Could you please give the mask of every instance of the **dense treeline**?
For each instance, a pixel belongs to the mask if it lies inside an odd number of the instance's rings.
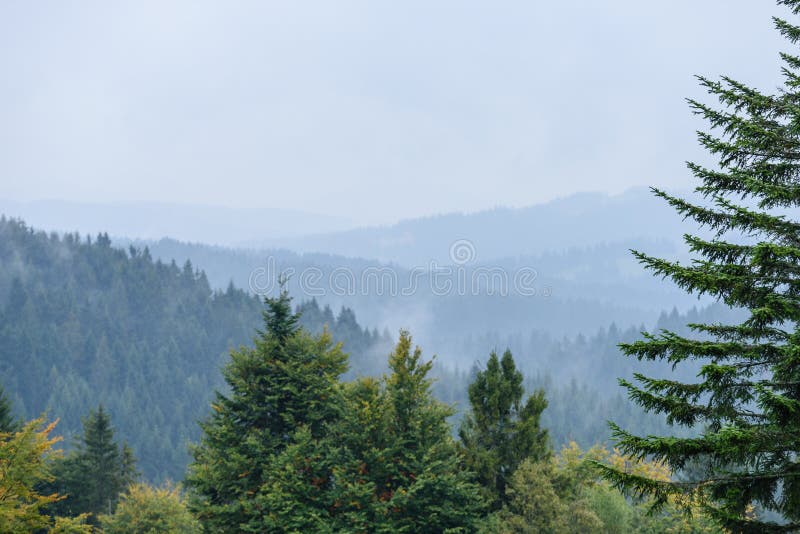
[[[502,335],[495,333],[469,336],[460,342],[453,341],[453,348],[475,363],[468,371],[453,370],[445,366],[435,366],[433,372],[438,379],[433,385],[436,396],[461,408],[468,406],[468,385],[491,352],[510,350],[526,377],[526,387],[530,390],[542,388],[547,392],[549,406],[542,416],[543,424],[548,428],[554,444],[560,447],[574,441],[583,447],[610,442],[611,432],[606,422],[611,418],[644,434],[673,431],[664,418],[651,415],[630,402],[618,386],[618,379],[631,376],[646,369],[662,376],[677,376],[690,381],[700,369],[699,365],[685,365],[675,374],[668,363],[654,365],[619,357],[618,345],[636,340],[646,328],[642,326],[623,329],[612,324],[590,336],[555,337],[541,330],[533,330],[526,334]],[[669,330],[686,334],[688,323],[705,322],[729,322],[742,316],[741,312],[716,304],[702,309],[693,308],[683,315],[675,309],[661,314],[653,331]]]
[[[30,418],[43,410],[62,419],[58,431],[68,435],[69,453],[39,469],[29,519],[43,512],[51,518],[43,523],[74,529],[97,527],[122,533],[130,517],[158,519],[163,512],[188,532],[199,522],[236,530],[246,523],[256,530],[297,521],[298,528],[330,523],[347,529],[354,525],[385,524],[385,530],[420,529],[419,518],[436,514],[435,532],[450,526],[466,530],[513,531],[545,506],[551,531],[629,531],[644,521],[643,504],[618,494],[584,467],[584,458],[630,461],[598,449],[583,454],[576,443],[555,456],[550,452],[577,438],[584,448],[607,437],[603,423],[610,415],[646,430],[656,423],[618,397],[612,398],[585,384],[558,385],[544,374],[523,379],[510,355],[474,357],[476,364],[470,371],[453,371],[425,360],[404,333],[395,349],[389,335],[361,328],[351,310],[334,311],[311,300],[284,314],[294,318],[281,336],[301,340],[294,352],[284,349],[260,354],[280,330],[268,310],[253,349],[227,349],[250,343],[264,306],[255,298],[230,286],[225,292],[211,291],[201,271],[152,260],[147,250],[115,250],[103,234],[94,240],[35,233],[18,221],[2,221],[4,311],[2,327],[4,379],[17,405],[16,412]],[[188,443],[202,436],[196,421],[206,418],[213,390],[221,391],[212,411],[215,418],[229,398],[234,412],[256,410],[248,416],[262,421],[283,413],[284,426],[271,432],[278,440],[259,453],[237,426],[215,433],[213,419],[208,423],[189,478],[192,515],[179,488],[132,484],[139,472],[145,480],[184,478]],[[621,370],[612,361],[613,343],[635,334],[612,327],[591,338],[566,338],[546,343],[532,334],[528,347],[509,337],[504,344],[533,354],[521,360],[528,366],[539,358],[544,366],[571,358],[588,363],[599,378]],[[281,511],[274,517],[215,519],[202,500],[209,491],[215,500],[230,482],[234,498],[249,475],[236,464],[204,484],[203,477],[254,452],[270,461],[257,466],[258,506]],[[281,401],[281,410],[269,412],[269,395],[249,408],[234,400],[267,363],[294,354],[310,364],[329,351],[334,359],[329,370],[319,374],[306,367],[273,384],[287,386],[294,397]],[[37,420],[25,427],[19,439],[43,452],[54,429]],[[511,384],[499,410],[480,415],[481,397],[489,397],[500,377]],[[310,491],[292,470],[306,457],[319,459]],[[6,431],[19,429],[0,402]],[[321,487],[335,471],[343,479],[334,489]],[[333,341],[340,339],[355,354],[349,361]],[[657,521],[681,523],[670,510]],[[664,325],[686,319],[674,313],[663,318]],[[313,381],[305,388],[290,382],[304,376]],[[464,424],[453,408],[435,398],[458,403]],[[544,492],[529,494],[531,479]],[[45,388],[30,388],[37,377],[45,382]],[[103,351],[91,344],[93,339],[105,340]],[[218,372],[231,359],[223,382]],[[397,413],[406,413],[399,427]],[[65,499],[47,499],[56,492]],[[574,525],[561,519],[574,516]]]
[[[115,239],[115,243],[149,248],[153,257],[169,263],[173,258],[180,264],[187,260],[206,271],[212,288],[225,289],[231,280],[237,288],[276,288],[278,274],[287,268],[296,274],[287,281],[291,295],[316,294],[320,300],[336,309],[346,305],[371,327],[395,329],[399,323],[413,330],[418,339],[450,364],[469,365],[461,353],[439,340],[462,339],[473,333],[481,334],[490,330],[506,333],[538,329],[559,336],[588,332],[613,321],[625,325],[643,322],[649,326],[653,324],[662,310],[677,306],[683,311],[697,301],[675,288],[654,281],[639,270],[626,251],[633,247],[647,247],[666,255],[678,254],[674,247],[660,241],[640,240],[601,244],[538,255],[494,260],[478,247],[475,261],[463,265],[465,285],[458,289],[456,271],[439,276],[437,281],[418,268],[431,269],[430,258],[416,267],[350,257],[311,253],[298,253],[282,249],[257,250],[235,249],[165,239],[157,241],[135,241]],[[519,292],[513,278],[520,269],[535,269],[535,279],[527,281],[536,293],[534,297]],[[475,269],[483,269],[485,273],[506,273],[490,281],[476,274]],[[320,274],[319,278],[304,278],[300,275],[308,270]],[[453,266],[450,260],[438,263],[440,269]],[[446,289],[445,279],[454,284]],[[449,244],[441,252],[448,253]]]
[[[721,532],[698,502],[667,499],[654,509],[654,501],[618,491],[602,479],[597,464],[666,482],[673,476],[664,464],[597,447],[584,451],[573,441],[554,455],[547,430],[540,422],[548,403],[544,389],[528,390],[511,352],[489,354],[486,365],[475,369],[467,389],[469,401],[457,437],[448,421],[455,410],[433,397],[431,373],[433,366],[404,330],[388,359],[388,371],[379,377],[361,377],[347,381],[342,379],[349,360],[327,332],[315,336],[300,326],[300,316],[292,311],[289,295],[285,292],[265,302],[264,323],[251,347],[233,351],[224,372],[228,393],[217,393],[209,418],[202,423],[203,439],[192,450],[194,459],[188,471],[189,508],[207,530],[217,532],[456,532],[507,533],[550,532],[559,534],[594,532]]]
[[[220,532],[546,532],[560,533],[609,532],[719,532],[696,505],[690,520],[675,501],[649,516],[650,502],[619,493],[598,477],[595,462],[667,481],[669,474],[661,464],[645,462],[597,447],[584,452],[574,443],[554,455],[540,417],[548,403],[541,389],[527,395],[511,352],[490,355],[486,368],[478,371],[469,387],[470,407],[456,439],[447,420],[453,409],[433,398],[429,374],[432,364],[404,331],[388,359],[388,372],[379,379],[365,377],[341,381],[349,359],[327,333],[312,335],[302,328],[285,295],[268,301],[263,325],[252,347],[232,351],[224,373],[229,393],[217,393],[209,418],[202,423],[203,440],[192,449],[194,459],[186,479],[188,494],[169,484],[157,488],[134,481],[136,465],[125,445],[116,443],[109,416],[100,408],[86,417],[80,447],[61,459],[55,450],[54,425],[39,419],[0,433],[0,463],[7,471],[0,481],[0,529],[7,532],[46,531],[51,533]],[[0,408],[7,412],[7,400],[0,394]]]
[[[230,285],[224,292],[211,290],[204,274],[188,263],[181,266],[152,259],[147,249],[122,251],[111,246],[105,234],[92,239],[35,232],[20,221],[1,219],[0,228],[0,374],[19,415],[32,419],[44,412],[59,421],[69,447],[82,428],[81,417],[101,404],[114,415],[117,431],[139,457],[139,469],[148,480],[179,479],[188,460],[185,444],[200,438],[195,422],[203,417],[215,389],[225,388],[220,372],[229,349],[250,343],[262,309],[260,300]],[[605,421],[610,417],[646,432],[662,429],[664,424],[632,406],[612,387],[618,377],[629,376],[630,366],[616,355],[616,343],[636,338],[639,329],[621,330],[613,326],[590,337],[554,338],[537,330],[526,336],[475,335],[451,346],[467,361],[482,363],[491,350],[511,349],[528,377],[527,387],[545,387],[551,404],[542,417],[558,447],[574,439],[584,447],[609,439]],[[385,356],[392,346],[391,335],[361,328],[353,312],[345,308],[336,313],[312,300],[299,304],[302,324],[312,333],[320,333],[326,325],[350,356],[348,376],[377,375],[386,370]],[[456,370],[437,362],[433,370],[435,396],[462,411],[468,405],[467,386],[474,376],[475,369]],[[694,318],[674,313],[663,317],[661,323],[667,326]],[[721,318],[722,310],[712,309],[694,314]],[[573,377],[593,376],[589,384]]]
[[[231,286],[225,291],[212,291],[204,274],[187,262],[182,266],[153,260],[147,250],[113,248],[105,234],[93,240],[72,234],[62,236],[35,232],[20,221],[1,218],[0,229],[0,377],[19,414],[31,419],[47,411],[48,417],[61,419],[59,430],[68,437],[80,433],[82,416],[102,403],[114,417],[118,431],[140,459],[139,468],[148,479],[180,479],[188,459],[185,445],[199,436],[196,421],[204,416],[213,390],[224,386],[219,371],[227,359],[228,349],[250,342],[262,308],[259,299]],[[359,328],[351,311],[345,309],[335,318],[330,309],[320,309],[314,302],[307,304],[306,325],[313,331],[322,330],[323,320],[355,354],[371,354],[366,347],[389,343],[384,336]]]

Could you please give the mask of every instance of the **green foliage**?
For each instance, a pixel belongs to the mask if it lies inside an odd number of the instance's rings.
[[[222,355],[235,343],[245,341],[257,324],[260,302],[240,291],[213,294],[203,275],[192,267],[152,261],[148,250],[122,250],[112,247],[106,234],[89,240],[70,233],[63,236],[35,232],[19,221],[0,218],[0,348],[3,354],[0,369],[6,391],[16,400],[19,416],[27,417],[44,412],[58,418],[64,435],[81,433],[81,416],[101,403],[116,416],[117,430],[143,460],[140,467],[148,479],[182,478],[188,458],[186,440],[199,434],[196,421],[201,418],[214,387],[221,383],[218,371]]]
[[[205,275],[191,263],[178,264],[153,260],[148,249],[116,249],[104,233],[92,239],[72,234],[60,235],[34,231],[20,221],[0,217],[0,373],[5,391],[15,403],[15,415],[28,419],[44,412],[60,420],[59,427],[67,436],[81,434],[81,416],[101,403],[115,416],[116,433],[136,451],[143,476],[150,481],[183,478],[190,457],[186,444],[201,437],[197,421],[205,417],[214,390],[226,387],[220,373],[229,350],[249,341],[258,325],[262,304],[258,298],[231,286],[222,291],[212,291]],[[312,332],[321,332],[324,324],[364,368],[378,345],[382,356],[392,341],[358,326],[351,311],[345,308],[336,314],[312,301],[300,305],[309,311],[300,322]]]
[[[138,483],[130,486],[122,496],[116,510],[113,515],[100,515],[100,523],[104,534],[192,534],[202,531],[199,523],[190,512],[179,488],[169,483],[157,488],[142,483]]]
[[[81,514],[75,517],[56,517],[52,526],[47,530],[48,534],[92,534],[97,532],[89,522],[90,514]]]
[[[59,500],[59,496],[54,493],[42,493],[38,488],[41,483],[52,480],[49,463],[54,454],[52,446],[61,439],[51,436],[55,423],[44,426],[44,420],[40,418],[27,423],[14,433],[0,433],[0,532],[15,533],[28,533],[49,526],[50,518],[42,513],[44,508]]]
[[[507,502],[506,489],[509,479],[523,460],[530,459],[535,462],[547,458],[550,453],[547,431],[541,428],[539,422],[541,414],[547,406],[543,390],[536,390],[523,404],[522,399],[524,392],[522,373],[517,370],[511,352],[507,350],[501,359],[492,351],[485,370],[478,372],[468,389],[471,410],[464,419],[459,432],[464,448],[467,466],[477,474],[478,480],[488,491],[488,498],[497,509]]]
[[[322,325],[357,353],[355,375],[387,368],[369,359],[390,337],[362,329],[349,309],[336,315],[312,301],[300,305],[303,315],[293,314],[286,294],[268,301],[264,330],[252,348],[234,351],[225,374],[228,388],[217,398],[190,476],[193,505],[211,531],[275,531],[430,532],[475,530],[486,508],[465,457],[490,458],[495,469],[502,464],[504,485],[512,488],[505,511],[486,518],[486,524],[529,527],[531,508],[540,528],[557,528],[558,521],[541,521],[559,509],[568,524],[587,530],[598,521],[609,532],[635,522],[656,532],[686,527],[687,522],[662,515],[651,521],[624,497],[596,480],[596,475],[566,476],[558,464],[520,462],[529,446],[538,451],[547,439],[538,422],[545,400],[522,402],[522,382],[511,356],[496,359],[494,378],[485,375],[480,393],[506,428],[485,426],[501,446],[485,445],[481,454],[457,446],[447,422],[454,410],[434,399],[434,392],[450,400],[466,393],[469,374],[433,368],[404,332],[390,359],[390,373],[381,379],[363,378],[350,383],[338,382],[346,360]],[[216,377],[221,352],[243,339],[261,308],[258,301],[231,287],[225,293],[211,293],[203,275],[188,264],[181,268],[152,261],[146,251],[112,249],[105,235],[93,242],[34,233],[18,222],[1,220],[0,259],[17,258],[0,272],[0,346],[4,355],[0,367],[10,392],[27,407],[44,406],[72,421],[101,398],[115,409],[119,434],[147,453],[146,472],[151,479],[182,471],[183,442],[196,435],[193,425],[214,385],[225,387]],[[67,490],[65,501],[45,503],[51,512],[78,513],[77,502],[94,501],[93,508],[106,513],[118,494],[104,472],[133,473],[132,449],[115,445],[108,423],[87,431],[77,450],[53,466],[60,480],[33,487],[40,496]],[[615,410],[625,407],[598,401],[598,392],[576,385],[557,388],[540,376],[525,384],[528,391],[545,384],[553,401],[547,412],[562,437],[576,433],[591,443],[609,406]],[[592,337],[549,342],[545,365],[585,353],[597,354],[590,372],[614,368],[606,346],[629,334],[612,329]],[[63,532],[87,531],[98,516],[44,519],[42,525]],[[90,467],[76,458],[90,449],[100,452]],[[524,353],[544,344],[532,336]],[[525,494],[532,481],[542,481],[535,494]],[[510,472],[520,473],[517,485],[507,482]],[[90,481],[89,470],[99,467],[101,474]],[[432,385],[431,373],[447,378]]]
[[[585,452],[572,442],[553,459],[537,462],[526,460],[512,476],[508,487],[509,501],[501,510],[489,518],[483,530],[487,532],[518,533],[548,532],[556,534],[579,533],[617,534],[630,533],[679,533],[706,534],[723,532],[696,503],[688,503],[694,515],[690,518],[674,503],[669,503],[660,513],[650,514],[651,502],[624,495],[601,477],[596,465],[600,463],[640,476],[647,476],[664,481],[669,480],[668,471],[663,464],[640,461],[600,447],[594,447]]]
[[[217,394],[211,418],[201,425],[203,430],[203,441],[193,449],[194,459],[186,482],[192,492],[191,506],[207,529],[217,532],[261,531],[269,521],[267,515],[273,511],[260,508],[253,497],[269,489],[264,487],[273,482],[274,467],[287,449],[291,451],[296,447],[295,434],[303,429],[313,438],[321,437],[327,423],[337,419],[341,403],[338,399],[338,378],[346,369],[346,358],[339,345],[334,345],[329,335],[312,336],[298,326],[298,316],[292,312],[290,298],[284,291],[277,299],[266,299],[267,309],[264,313],[264,330],[255,341],[255,348],[232,351],[230,361],[223,373],[231,391],[230,395]]]
[[[193,264],[182,266],[154,261],[147,249],[121,250],[110,246],[104,234],[90,240],[71,234],[60,236],[31,230],[21,222],[0,217],[0,372],[7,395],[15,402],[14,414],[29,418],[43,412],[58,418],[65,436],[81,433],[81,416],[101,403],[115,415],[116,434],[136,451],[139,469],[148,481],[183,478],[189,458],[186,445],[201,438],[196,421],[204,418],[215,389],[226,391],[220,372],[229,349],[248,342],[258,323],[262,305],[257,299],[229,285],[226,290],[213,292]],[[549,405],[541,418],[556,446],[574,439],[586,447],[610,436],[605,421],[610,415],[619,423],[646,433],[664,432],[665,426],[626,401],[617,391],[609,392],[616,376],[626,376],[640,369],[618,356],[616,343],[635,339],[636,330],[610,328],[590,337],[557,338],[540,331],[497,339],[490,336],[456,336],[460,343],[449,351],[471,361],[485,354],[485,347],[509,345],[529,378],[525,389],[546,388]],[[310,332],[319,335],[325,327],[350,355],[351,370],[344,376],[378,376],[386,370],[386,357],[393,343],[390,335],[362,328],[349,308],[335,312],[313,300],[299,304],[300,324]],[[431,374],[441,379],[432,385],[435,396],[462,409],[468,405],[467,388],[472,376],[466,371],[452,371],[437,363]],[[577,362],[593,380],[591,386],[570,380],[564,361]]]
[[[1,385],[0,387],[0,433],[11,433],[16,431],[19,427],[18,421],[13,417],[11,409],[11,404]]]
[[[621,487],[654,497],[656,507],[669,503],[671,499],[703,503],[720,523],[737,532],[781,532],[800,529],[800,462],[797,455],[800,430],[800,341],[800,300],[798,274],[800,224],[791,209],[800,205],[800,129],[800,56],[783,52],[785,84],[777,94],[766,94],[725,76],[719,81],[699,77],[701,85],[723,105],[721,110],[697,101],[689,101],[693,110],[709,122],[710,132],[699,132],[699,141],[718,161],[714,168],[692,163],[688,167],[701,183],[696,189],[706,202],[693,202],[654,190],[683,216],[711,230],[712,238],[684,236],[696,259],[688,266],[635,252],[635,256],[656,275],[669,278],[690,293],[713,295],[729,306],[747,310],[749,316],[740,324],[693,324],[694,337],[667,331],[621,347],[626,354],[645,361],[663,361],[680,368],[694,360],[701,364],[695,381],[635,375],[637,383],[621,380],[632,400],[651,412],[664,414],[671,424],[705,429],[698,437],[653,436],[643,437],[613,426],[622,451],[640,458],[653,457],[677,472],[697,457],[707,459],[709,468],[692,480],[664,481],[608,469],[605,475]],[[796,47],[800,26],[776,17],[775,26]],[[753,505],[786,519],[780,524],[752,518]],[[800,14],[800,0],[779,0],[796,16]]]
[[[547,534],[558,534],[569,531],[568,507],[558,495],[552,482],[555,476],[553,465],[550,461],[536,462],[526,459],[510,477],[507,491],[508,501],[504,507],[497,515],[498,523],[491,526],[498,532],[528,534],[540,533]]]
[[[427,377],[433,362],[423,361],[420,347],[412,348],[412,339],[407,332],[401,330],[399,342],[389,359],[390,374],[379,381],[366,377],[346,386],[347,409],[334,435],[339,446],[335,451],[337,459],[333,468],[335,491],[334,507],[337,518],[346,530],[381,532],[456,532],[473,530],[484,506],[470,472],[463,469],[460,451],[451,434],[447,419],[453,413],[452,409],[434,399],[431,392],[431,380]]]
[[[55,480],[51,487],[66,498],[54,504],[51,508],[57,515],[74,516],[91,513],[90,522],[95,523],[97,514],[113,512],[122,492],[134,479],[137,475],[132,451],[125,445],[119,445],[115,442],[110,417],[101,405],[96,411],[91,411],[84,421],[84,431],[74,450],[64,458],[57,461],[53,469]]]
[[[236,351],[224,373],[233,391],[230,397],[219,396],[211,419],[203,425],[204,441],[193,450],[196,458],[186,482],[193,491],[191,505],[206,529],[216,532],[435,532],[472,530],[482,507],[478,489],[461,465],[461,457],[447,421],[453,410],[433,399],[427,375],[432,362],[423,362],[420,348],[412,350],[410,336],[404,332],[389,360],[390,374],[381,380],[362,378],[346,385],[337,380],[345,368],[345,357],[326,335],[313,337],[297,327],[296,315],[283,313],[290,308],[286,294],[267,301],[266,327],[254,349]]]

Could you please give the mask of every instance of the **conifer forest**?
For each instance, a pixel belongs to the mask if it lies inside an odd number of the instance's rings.
[[[650,4],[625,0],[578,4],[433,2],[236,2],[0,3],[0,475],[0,533],[123,534],[192,533],[676,533],[800,533],[800,0]]]

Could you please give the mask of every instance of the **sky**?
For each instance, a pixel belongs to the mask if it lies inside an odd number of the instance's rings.
[[[704,159],[693,134],[702,125],[687,108],[685,97],[704,97],[692,75],[726,75],[771,91],[781,83],[778,51],[791,49],[773,30],[770,16],[786,14],[770,0],[723,0],[644,2],[640,0],[508,1],[250,1],[24,2],[0,1],[0,199],[21,202],[49,199],[103,204],[153,202],[250,208],[282,208],[346,218],[359,224],[381,224],[429,214],[535,204],[583,190],[617,192],[636,186],[690,187],[693,182],[683,162]]]

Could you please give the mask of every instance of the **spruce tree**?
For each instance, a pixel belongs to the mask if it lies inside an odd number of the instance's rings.
[[[83,421],[84,432],[75,449],[64,459],[54,465],[55,488],[61,495],[66,495],[66,499],[57,503],[53,508],[62,515],[76,516],[85,513],[92,513],[92,522],[96,523],[98,514],[113,513],[120,495],[137,477],[132,451],[125,445],[116,443],[110,417],[101,404],[96,411],[91,411]]]
[[[326,426],[337,419],[341,404],[337,399],[338,378],[346,369],[346,356],[327,333],[314,337],[298,326],[298,315],[292,312],[290,296],[283,290],[278,298],[265,298],[264,330],[260,331],[253,348],[242,348],[231,352],[231,360],[222,373],[231,390],[229,395],[217,393],[211,417],[201,425],[203,432],[202,442],[192,450],[194,457],[186,483],[192,492],[190,505],[206,529],[214,532],[273,531],[275,511],[261,505],[270,495],[270,487],[280,474],[275,472],[285,451],[295,449],[300,438],[313,440],[324,436]]]
[[[800,206],[800,53],[782,53],[784,85],[776,94],[767,94],[726,76],[718,80],[699,77],[700,83],[722,106],[716,107],[690,99],[690,107],[708,122],[709,130],[698,134],[699,141],[718,161],[713,167],[689,162],[688,167],[701,184],[695,189],[704,200],[690,201],[654,188],[655,194],[664,199],[682,215],[709,229],[710,238],[687,234],[685,240],[696,259],[687,265],[634,252],[635,256],[658,276],[669,278],[689,292],[714,296],[732,308],[748,310],[747,319],[738,324],[690,324],[693,333],[684,337],[668,330],[622,346],[623,353],[641,360],[664,361],[675,367],[699,365],[697,380],[691,383],[636,374],[634,381],[621,380],[631,399],[651,412],[665,414],[668,422],[695,429],[695,437],[655,436],[639,437],[611,424],[623,452],[663,460],[676,472],[700,458],[707,467],[692,480],[661,482],[619,471],[606,470],[606,476],[625,489],[654,496],[657,502],[702,500],[720,524],[735,532],[780,532],[800,529],[800,316],[800,222],[792,209]],[[800,25],[775,17],[775,27],[796,47],[800,38]],[[772,522],[752,517],[752,507],[782,515],[785,521]],[[800,15],[800,0],[779,0],[795,17]]]
[[[428,376],[433,362],[423,360],[420,348],[413,346],[411,336],[405,331],[401,331],[399,340],[389,359],[390,373],[379,381],[372,378],[363,378],[347,385],[346,410],[334,434],[338,437],[333,479],[331,513],[337,531],[358,532],[473,532],[484,508],[478,485],[473,482],[474,475],[463,464],[463,458],[447,420],[454,412],[452,408],[436,400],[431,393],[431,380]]]
[[[510,350],[506,350],[501,360],[493,351],[484,370],[477,372],[474,381],[469,385],[468,392],[471,410],[464,418],[459,433],[463,444],[468,467],[477,473],[478,479],[485,489],[494,507],[498,508],[507,502],[506,488],[512,475],[524,460],[541,461],[550,455],[547,430],[541,428],[539,422],[541,414],[547,405],[543,390],[536,391],[523,403],[524,390],[522,373],[517,369]]]
[[[410,335],[401,331],[400,339],[388,362],[391,372],[380,379],[364,377],[343,385],[341,417],[331,423],[322,437],[314,437],[306,426],[294,432],[292,443],[273,458],[270,477],[254,497],[253,506],[265,511],[261,523],[246,525],[250,532],[473,532],[484,508],[478,486],[474,482],[472,473],[464,468],[460,452],[446,419],[454,413],[452,409],[433,398],[430,388],[431,361],[423,361],[420,349],[412,347]]]

